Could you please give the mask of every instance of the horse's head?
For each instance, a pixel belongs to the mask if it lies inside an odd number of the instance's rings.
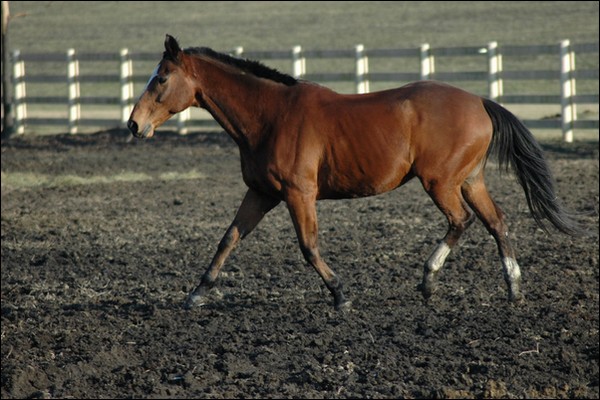
[[[196,104],[194,87],[186,68],[185,60],[186,56],[173,36],[167,35],[165,41],[165,50],[163,58],[154,71],[133,110],[127,125],[133,135],[139,138],[152,136],[155,130],[172,116]]]

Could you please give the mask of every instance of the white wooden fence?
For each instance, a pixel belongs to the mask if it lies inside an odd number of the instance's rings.
[[[264,61],[275,60],[289,60],[291,64],[291,73],[294,77],[320,82],[353,82],[356,93],[368,93],[372,82],[386,82],[398,87],[398,82],[431,79],[449,82],[458,81],[487,81],[487,93],[480,94],[504,104],[560,104],[560,118],[552,119],[523,120],[527,127],[545,129],[561,129],[565,141],[572,142],[574,129],[599,129],[598,120],[577,120],[577,104],[598,104],[598,43],[573,45],[567,39],[557,45],[519,46],[500,46],[495,42],[490,42],[487,46],[432,48],[427,44],[411,49],[378,49],[368,50],[361,44],[350,50],[305,50],[298,46],[289,51],[244,52],[243,48],[236,48],[231,54]],[[119,54],[78,54],[71,48],[65,55],[55,54],[22,54],[18,51],[13,53],[13,70],[16,132],[24,134],[28,126],[41,125],[60,125],[68,128],[69,133],[77,133],[81,126],[124,127],[137,97],[140,93],[134,93],[134,83],[147,82],[149,72],[145,70],[134,74],[134,62],[149,61],[158,62],[160,56],[154,53],[133,53],[124,48]],[[510,80],[551,80],[559,83],[555,95],[510,95],[503,93],[504,82]],[[507,70],[503,68],[503,57],[529,57],[533,55],[551,55],[557,57],[556,70]],[[436,72],[436,62],[445,57],[464,57],[482,57],[483,70],[474,72]],[[420,60],[420,70],[408,72],[369,72],[369,64],[381,58],[411,58]],[[351,59],[354,63],[354,73],[309,72],[306,60]],[[65,104],[68,108],[67,118],[50,118],[28,117],[28,104]],[[83,96],[81,89],[82,82],[114,82],[120,82],[120,92],[118,96]],[[32,96],[27,93],[27,84],[36,83],[67,82],[67,96]],[[26,75],[26,63],[49,62],[66,62],[67,77],[46,74]],[[92,118],[82,118],[81,105],[113,105],[120,108],[120,119]],[[119,73],[99,75],[80,75],[80,63],[91,63],[117,60],[120,64]],[[218,127],[212,119],[191,119],[189,110],[178,115],[176,121],[167,126],[175,126],[178,132],[185,134],[192,127]],[[576,70],[575,65],[575,54],[596,53],[596,64],[594,69]],[[595,80],[593,94],[576,95],[576,81]]]

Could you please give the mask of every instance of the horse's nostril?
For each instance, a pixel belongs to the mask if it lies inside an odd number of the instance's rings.
[[[130,119],[127,124],[127,126],[131,132],[132,134],[136,135],[138,132],[138,124],[134,121]]]

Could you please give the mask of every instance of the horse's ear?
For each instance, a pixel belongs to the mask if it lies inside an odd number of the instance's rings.
[[[165,40],[165,56],[174,61],[179,62],[182,51],[176,39],[167,33]]]

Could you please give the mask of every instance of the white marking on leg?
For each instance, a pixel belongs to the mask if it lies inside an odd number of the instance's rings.
[[[502,262],[506,278],[511,282],[518,282],[521,276],[520,268],[516,260],[509,257],[507,257],[502,260]]]
[[[435,272],[439,270],[443,265],[447,256],[451,253],[451,249],[445,242],[441,242],[429,258],[427,263],[431,272]]]

